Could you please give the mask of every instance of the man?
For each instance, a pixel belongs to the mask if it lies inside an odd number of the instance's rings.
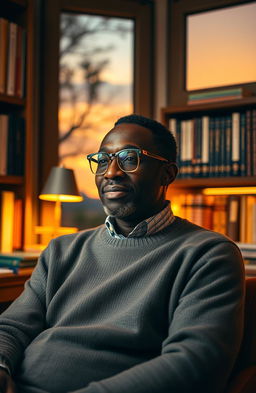
[[[166,190],[177,174],[175,140],[167,129],[155,121],[136,115],[131,115],[120,119],[102,141],[99,152],[88,156],[104,208],[108,216],[105,224],[97,228],[54,239],[43,253],[23,293],[1,317],[0,351],[2,367],[0,381],[1,391],[13,393],[15,384],[19,393],[67,392],[86,393],[219,393],[224,388],[238,352],[242,334],[244,280],[241,256],[235,244],[221,235],[204,229],[173,215],[166,199]]]

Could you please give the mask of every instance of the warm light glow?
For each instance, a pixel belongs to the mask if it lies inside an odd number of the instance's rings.
[[[69,202],[80,202],[83,200],[82,196],[71,195],[55,194],[41,194],[40,196],[39,194],[39,199],[48,201],[52,201]]]
[[[225,187],[221,188],[207,188],[203,189],[203,194],[206,195],[235,195],[233,194],[247,195],[256,194],[256,187]]]

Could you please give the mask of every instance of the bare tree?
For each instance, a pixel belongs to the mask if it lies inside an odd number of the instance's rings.
[[[107,54],[114,49],[114,45],[105,45],[101,42],[98,46],[92,43],[97,37],[98,33],[107,33],[112,32],[124,36],[131,30],[123,24],[109,17],[105,17],[91,18],[89,15],[81,17],[71,14],[65,14],[62,16],[61,27],[60,69],[60,84],[61,94],[60,99],[62,103],[68,103],[72,111],[68,128],[59,136],[59,142],[62,143],[68,140],[76,130],[83,130],[85,133],[92,125],[88,120],[88,116],[91,112],[92,106],[95,102],[103,101],[101,94],[101,89],[107,81],[103,80],[102,73],[109,64]],[[75,82],[75,75],[74,68],[70,60],[70,56],[74,56],[78,59],[79,71],[82,74],[83,82],[79,84]],[[83,148],[80,144],[74,145],[73,143],[72,150],[61,157],[74,156],[83,152]],[[84,109],[77,111],[77,105],[78,101]],[[111,98],[107,97],[106,102],[108,104]],[[106,57],[102,59],[102,54]]]

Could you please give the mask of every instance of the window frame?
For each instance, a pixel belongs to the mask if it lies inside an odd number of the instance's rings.
[[[167,105],[170,106],[174,105],[178,106],[182,106],[186,105],[188,96],[190,92],[186,90],[186,16],[192,14],[225,8],[227,7],[252,3],[252,0],[192,0],[185,0],[181,1],[177,0],[169,0],[168,5],[168,27],[168,54],[167,77],[167,84],[168,88],[167,97]],[[251,91],[255,90],[255,83],[248,83],[244,84],[236,84],[235,87],[244,86],[249,87]],[[203,89],[204,91],[209,90],[216,90],[216,86],[215,88]],[[230,86],[222,86],[222,88],[232,87]],[[193,93],[197,91],[194,89]]]
[[[45,0],[43,3],[43,24],[42,38],[43,46],[42,50],[41,85],[41,154],[40,158],[41,166],[41,186],[43,185],[49,173],[51,167],[58,164],[58,120],[59,98],[59,60],[60,14],[63,12],[87,13],[130,18],[135,21],[134,66],[134,112],[147,116],[152,116],[154,103],[153,96],[153,19],[154,5],[152,1],[116,0],[112,0],[107,2],[103,0],[73,0]]]

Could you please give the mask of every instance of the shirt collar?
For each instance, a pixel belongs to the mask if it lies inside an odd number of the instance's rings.
[[[171,209],[170,202],[166,200],[166,206],[158,213],[146,219],[141,222],[129,233],[127,237],[139,237],[146,236],[154,234],[163,229],[172,223],[175,219]],[[121,234],[117,234],[115,227],[115,217],[108,216],[105,221],[106,226],[110,235],[115,238],[122,239],[127,238]]]

